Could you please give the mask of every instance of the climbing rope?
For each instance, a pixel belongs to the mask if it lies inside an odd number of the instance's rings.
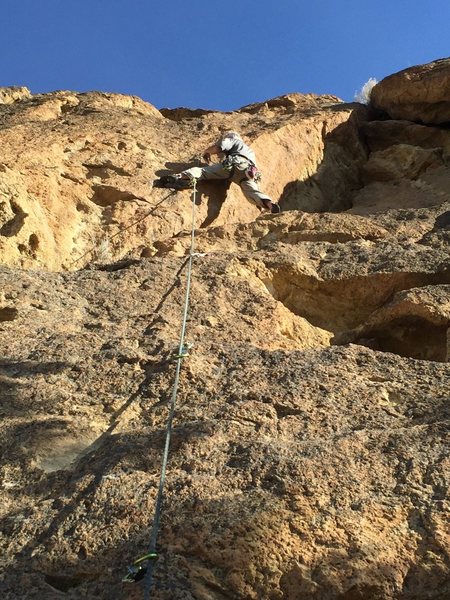
[[[192,221],[189,257],[187,264],[186,288],[179,344],[177,353],[174,358],[177,362],[166,429],[166,436],[162,460],[159,485],[156,500],[148,550],[147,554],[135,561],[132,566],[128,567],[128,572],[122,581],[137,581],[145,577],[144,600],[150,600],[154,568],[157,557],[156,547],[160,524],[164,489],[173,422],[177,398],[182,361],[189,355],[190,345],[185,342],[185,337],[189,306],[193,257],[194,259],[196,192],[197,194],[196,181],[194,178],[193,182],[192,205]]]

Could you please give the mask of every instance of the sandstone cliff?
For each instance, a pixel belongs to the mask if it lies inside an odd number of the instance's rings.
[[[374,88],[372,107],[344,103],[332,96],[291,94],[228,113],[186,109],[160,110],[137,98],[111,94],[63,92],[34,96],[24,87],[0,91],[0,298],[1,468],[2,598],[91,598],[142,599],[142,586],[120,583],[127,564],[146,550],[156,494],[183,304],[191,209],[191,192],[168,193],[148,185],[158,175],[193,164],[222,129],[238,129],[255,149],[264,175],[263,186],[285,209],[280,216],[264,215],[247,203],[236,186],[200,184],[196,220],[196,250],[187,336],[193,347],[183,366],[163,511],[154,597],[160,600],[373,600],[450,599],[448,424],[449,420],[450,236],[450,133],[441,91],[450,81],[448,60],[401,73],[403,113],[391,112],[390,103],[398,104],[398,90],[389,77]],[[428,94],[426,115],[417,109],[416,72]]]

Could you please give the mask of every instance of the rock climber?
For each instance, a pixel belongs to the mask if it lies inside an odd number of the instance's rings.
[[[212,145],[205,150],[202,157],[207,166],[190,168],[178,174],[164,176],[155,182],[155,187],[173,187],[177,189],[186,189],[192,186],[192,179],[203,180],[231,180],[240,186],[246,198],[261,209],[265,209],[273,213],[281,212],[280,206],[268,196],[260,191],[258,183],[261,178],[261,174],[256,165],[255,153],[242,139],[238,132],[229,131],[224,134]],[[217,155],[220,162],[212,164],[212,155]]]

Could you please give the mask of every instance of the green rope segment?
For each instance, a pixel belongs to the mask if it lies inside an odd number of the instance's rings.
[[[197,190],[196,184],[198,184],[194,178],[192,197],[191,236],[189,258],[187,265],[186,287],[181,330],[178,351],[174,358],[177,362],[166,430],[166,436],[161,468],[160,480],[158,490],[155,506],[154,515],[147,556],[152,557],[156,554],[156,547],[158,534],[160,526],[164,489],[170,444],[180,376],[181,368],[183,361],[189,354],[190,345],[185,343],[185,337],[189,307],[191,284],[195,237],[195,214]],[[144,600],[150,600],[154,566],[156,561],[151,558],[147,559],[143,558],[143,562],[147,561],[147,566],[145,576]]]

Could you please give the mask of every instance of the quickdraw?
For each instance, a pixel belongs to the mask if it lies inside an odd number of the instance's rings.
[[[127,567],[127,571],[126,575],[122,578],[122,582],[130,583],[134,583],[139,581],[143,579],[147,572],[147,561],[156,561],[158,558],[158,554],[151,552],[135,560],[133,564]]]
[[[182,347],[181,352],[178,352],[178,350],[176,350],[173,356],[173,359],[176,360],[185,358],[189,357],[191,348],[193,347],[193,343],[185,343]]]

